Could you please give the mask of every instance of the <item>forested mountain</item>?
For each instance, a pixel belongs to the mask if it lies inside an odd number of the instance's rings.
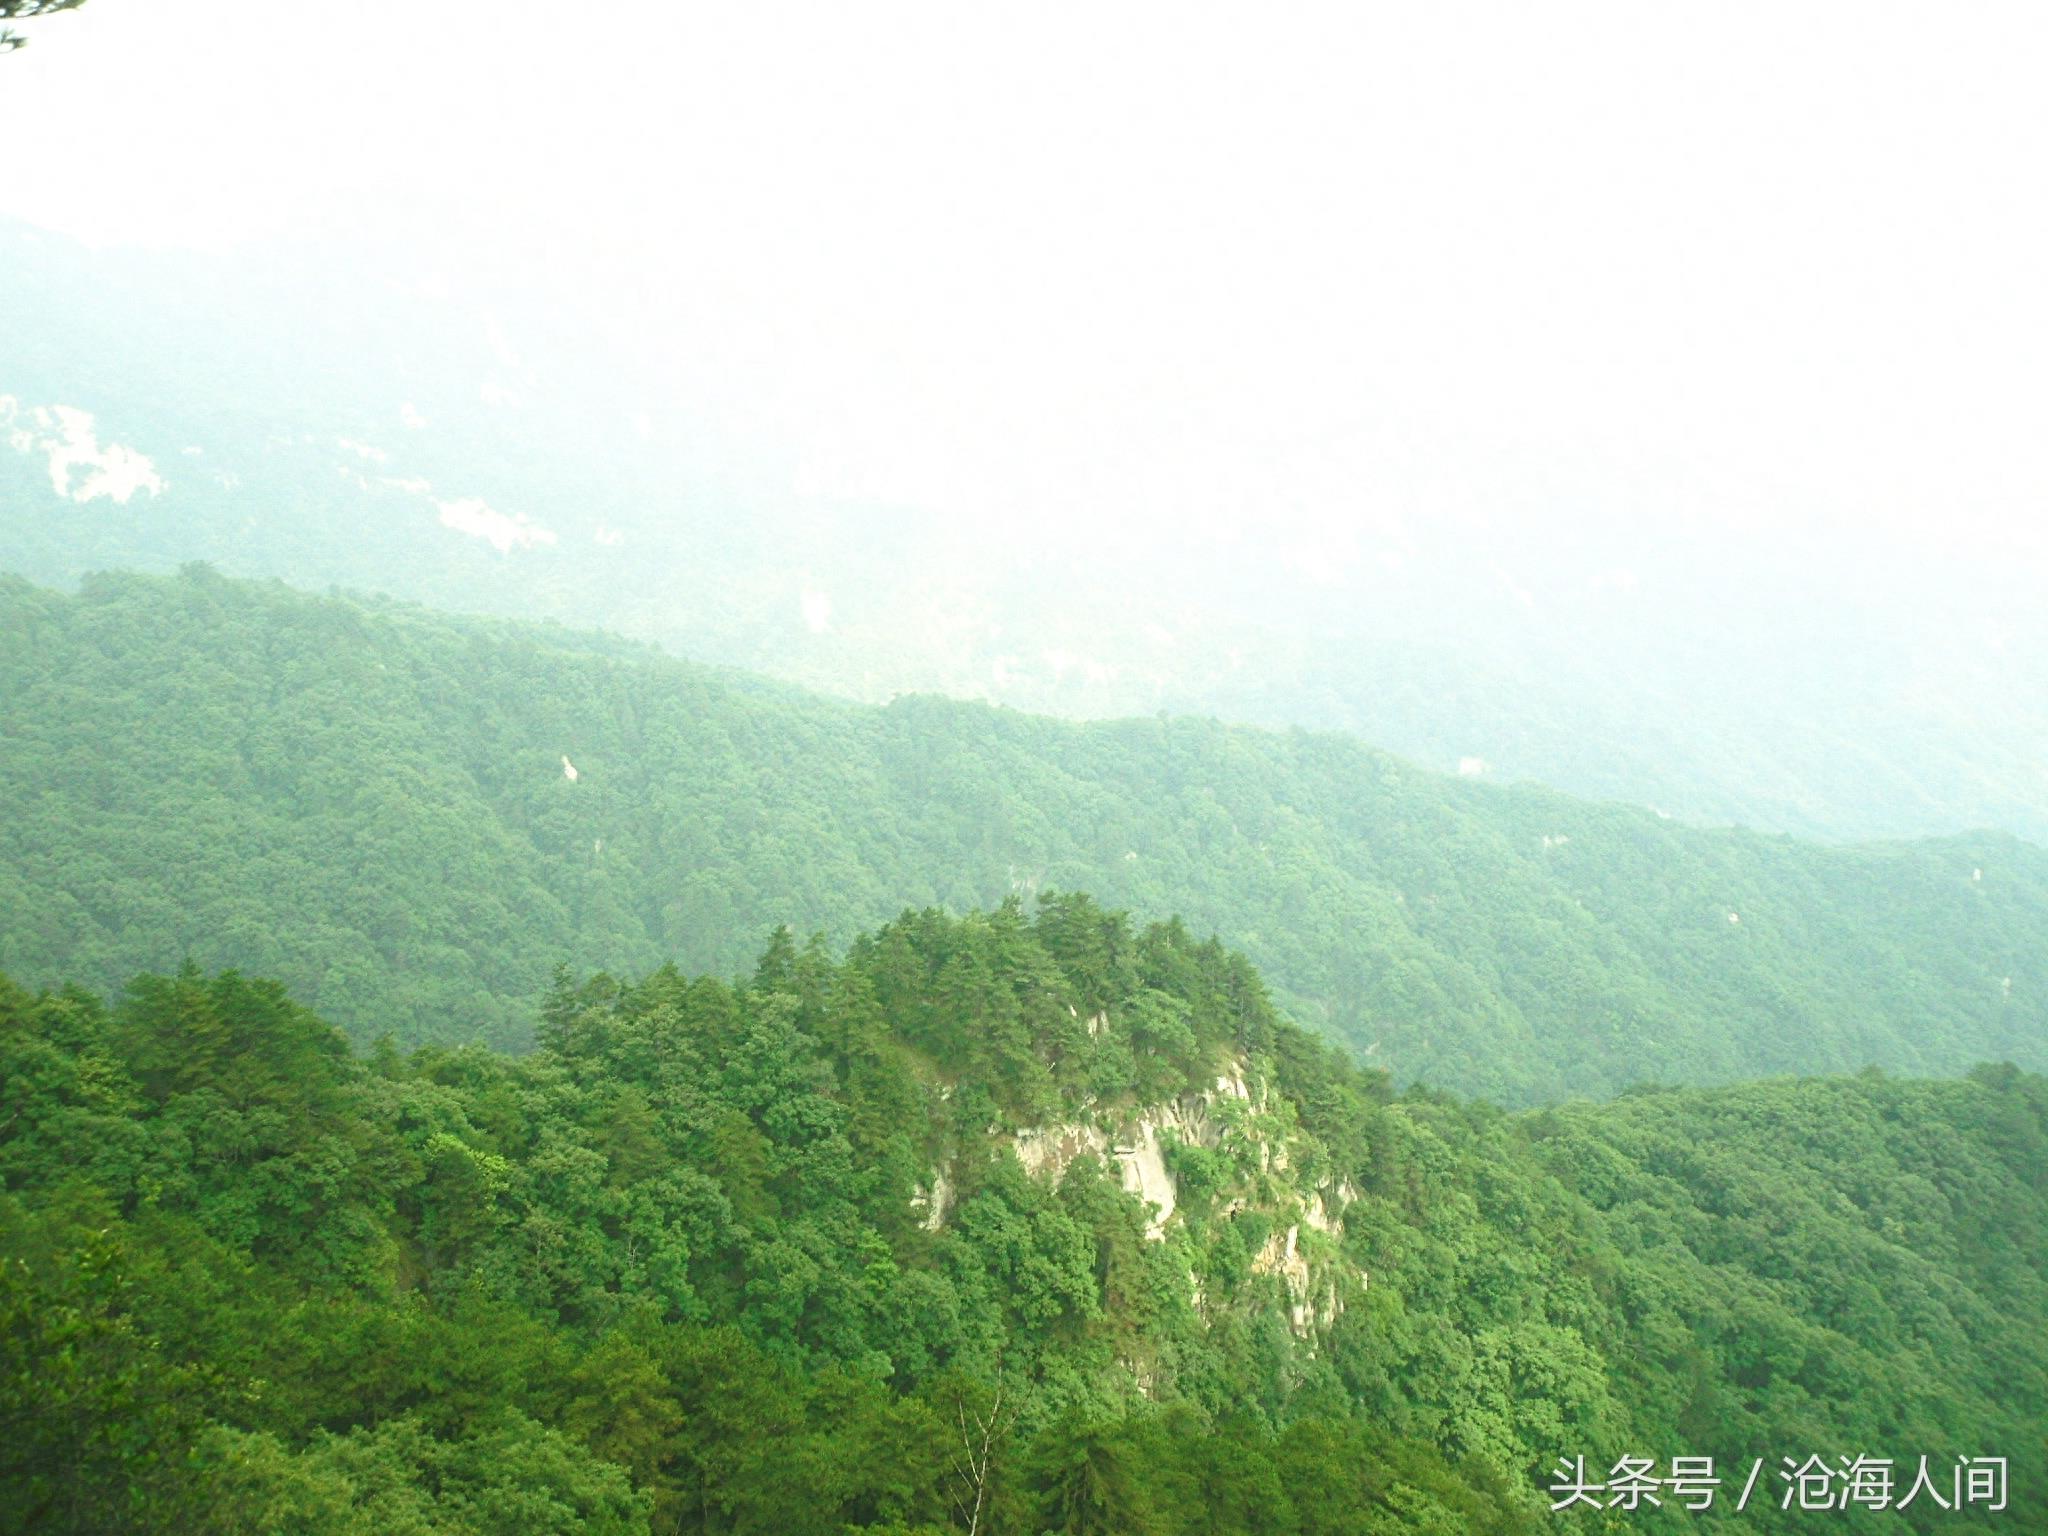
[[[1227,1536],[1657,1530],[1865,1532],[2019,1529],[2042,1504],[2048,1393],[2048,1081],[2004,1067],[1937,1084],[1863,1077],[1650,1093],[1517,1115],[1390,1087],[1277,1016],[1242,957],[1068,897],[970,915],[909,914],[836,955],[778,934],[743,983],[660,969],[637,981],[558,975],[526,1056],[438,1046],[360,1056],[273,983],[194,970],[137,979],[111,1007],[78,989],[36,996],[0,981],[0,1522],[15,1530],[350,1533],[931,1532]],[[1787,1470],[1812,1456],[1893,1460],[1901,1496],[1925,1456],[1946,1502],[1957,1457],[2008,1458],[2007,1507],[1800,1510]],[[1601,1487],[1623,1457],[1712,1456],[1723,1485],[1712,1510],[1604,1508],[1549,1514],[1558,1461],[1580,1458]],[[1745,1514],[1730,1507],[1757,1459],[1762,1480]]]
[[[1933,7],[1586,8],[1180,7],[612,7],[599,17],[468,0],[412,8],[364,47],[323,11],[0,0],[0,16],[73,11],[0,69],[0,762],[0,1536],[2039,1536],[2048,1530],[2048,602],[2047,19]]]
[[[1984,1059],[2039,1066],[2048,1047],[2048,854],[2002,834],[1836,850],[1746,832],[1691,829],[1644,811],[1434,775],[1346,739],[1167,718],[1079,725],[920,696],[873,709],[675,662],[615,641],[237,583],[197,568],[175,578],[95,577],[73,598],[12,581],[0,591],[0,966],[33,985],[75,978],[100,988],[186,958],[273,975],[359,1039],[524,1042],[533,999],[565,959],[638,975],[667,960],[727,974],[747,963],[748,936],[782,923],[839,941],[908,907],[975,908],[1014,892],[1078,889],[1245,947],[1296,1013],[1407,1080],[1520,1101],[1605,1093],[1637,1080],[1693,1082],[1863,1067],[1950,1074]]]
[[[678,348],[605,304],[603,282],[544,296],[514,253],[444,269],[411,253],[322,242],[232,253],[102,249],[0,220],[11,305],[0,404],[0,568],[66,587],[88,571],[211,561],[232,574],[383,591],[439,608],[591,625],[872,703],[916,689],[1095,719],[1168,709],[1266,725],[1342,729],[1415,760],[1806,837],[1906,836],[1995,826],[2048,844],[2048,646],[2037,560],[1955,543],[1955,530],[1900,549],[1866,522],[1732,521],[1746,498],[1672,521],[1696,485],[1643,486],[1641,502],[1589,511],[1567,466],[1404,439],[1275,443],[1256,476],[1211,486],[1191,466],[1124,499],[1166,515],[1099,517],[1055,498],[1026,515],[982,519],[817,484],[816,457],[761,403],[757,358],[714,346],[702,325]],[[1411,506],[1409,478],[1431,465],[1466,498],[1451,507]],[[1297,479],[1348,509],[1334,524]],[[1220,494],[1233,510],[1220,527],[1199,509]]]

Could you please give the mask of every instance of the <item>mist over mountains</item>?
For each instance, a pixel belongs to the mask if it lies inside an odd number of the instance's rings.
[[[130,1536],[1551,1536],[1564,1530],[1875,1536],[2048,1529],[2048,376],[2048,26],[2037,6],[1297,6],[561,5],[453,0],[374,17],[254,1],[10,4],[35,46],[0,54],[0,978],[0,1531]]]
[[[971,512],[867,497],[776,409],[774,389],[730,347],[681,356],[592,295],[540,288],[530,274],[424,272],[377,245],[187,253],[86,247],[14,222],[0,236],[11,275],[0,566],[61,586],[89,571],[210,561],[227,573],[381,592],[441,607],[605,627],[694,659],[737,665],[866,702],[928,690],[1087,719],[1168,712],[1346,731],[1426,766],[1648,806],[1682,819],[1839,839],[1997,829],[2048,839],[2048,641],[2030,545],[2002,553],[1996,528],[1829,517],[1774,521],[1740,500],[1645,477],[1637,505],[1559,456],[1472,457],[1467,445],[1345,420],[1276,436],[1262,462],[1211,469],[1193,442],[1186,465],[1127,487],[1128,516],[1101,516],[1093,499]],[[128,481],[93,474],[110,447],[125,450]]]

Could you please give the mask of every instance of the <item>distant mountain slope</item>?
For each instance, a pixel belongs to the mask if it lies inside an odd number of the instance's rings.
[[[845,937],[908,906],[980,907],[1014,891],[1085,888],[1149,916],[1175,914],[1248,950],[1292,1008],[1398,1075],[1516,1101],[1605,1093],[1642,1078],[1691,1083],[1865,1066],[1944,1075],[1989,1057],[2048,1065],[2048,854],[2001,834],[1852,849],[1688,828],[1643,811],[1433,775],[1344,738],[1162,719],[1081,725],[922,697],[878,709],[838,703],[549,628],[471,621],[230,581],[199,569],[176,578],[96,577],[74,598],[11,581],[0,595],[0,968],[32,983],[75,977],[100,986],[189,956],[273,974],[357,1036],[521,1038],[532,999],[561,959],[637,973],[665,960],[730,972],[774,924]]]
[[[1907,836],[1994,826],[2048,845],[2048,623],[2038,598],[2042,565],[1949,536],[1902,545],[1876,526],[1779,526],[1738,505],[1678,515],[1697,487],[1649,482],[1625,505],[1594,511],[1558,465],[1401,438],[1344,440],[1332,484],[1346,517],[1291,504],[1286,486],[1330,444],[1275,444],[1270,461],[1228,488],[1232,517],[1203,523],[1175,486],[1133,493],[1132,517],[1092,517],[1058,504],[997,518],[836,490],[792,427],[762,403],[753,359],[658,345],[585,293],[543,298],[512,272],[432,271],[374,250],[322,245],[211,254],[98,249],[0,220],[9,303],[0,385],[0,568],[64,587],[94,569],[168,570],[203,559],[235,575],[381,591],[442,608],[595,626],[870,702],[922,690],[1079,718],[1187,712],[1286,728],[1342,729],[1426,764],[1660,807],[1682,819],[1836,838]],[[1415,458],[1469,491],[1469,506],[1416,508],[1374,478]],[[115,448],[140,456],[128,480],[96,471]]]

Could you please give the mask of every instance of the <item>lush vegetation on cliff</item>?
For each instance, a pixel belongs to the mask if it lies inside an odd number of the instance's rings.
[[[1175,925],[1143,927],[1070,897],[972,915],[908,914],[838,954],[779,934],[740,984],[660,968],[638,981],[557,975],[525,1056],[438,1045],[358,1055],[276,984],[193,969],[135,980],[117,1000],[0,985],[0,1523],[14,1529],[353,1532],[1503,1532],[1551,1528],[1544,1483],[1558,1457],[1714,1455],[1730,1466],[1805,1454],[2012,1458],[2014,1509],[2040,1508],[2048,1401],[2048,1082],[2002,1067],[1939,1083],[1861,1077],[1649,1093],[1520,1114],[1391,1087],[1279,1017],[1244,959]],[[1690,1529],[1935,1530],[1929,1512],[1785,1514],[1666,1515]],[[1120,1174],[1135,1124],[1161,1124],[1174,1209],[1159,1223]],[[1065,1127],[1072,1154],[1027,1172],[1032,1134]]]

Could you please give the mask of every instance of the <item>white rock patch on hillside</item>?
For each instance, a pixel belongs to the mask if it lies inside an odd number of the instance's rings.
[[[136,450],[120,444],[99,445],[93,415],[71,406],[25,407],[14,396],[0,396],[0,422],[6,423],[8,444],[18,452],[46,455],[52,488],[59,497],[80,504],[103,498],[124,506],[139,491],[146,491],[153,497],[162,493],[167,486],[150,459]]]

